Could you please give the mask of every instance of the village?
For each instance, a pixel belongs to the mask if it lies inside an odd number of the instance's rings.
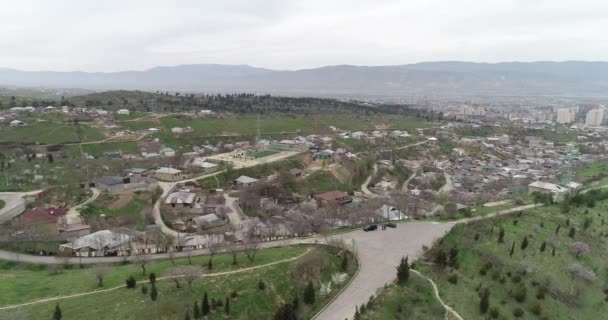
[[[95,141],[61,145],[39,145],[36,152],[6,156],[3,165],[6,180],[18,168],[22,170],[14,180],[26,179],[34,193],[5,195],[10,204],[1,209],[0,218],[7,230],[2,237],[16,250],[41,255],[84,256],[125,256],[182,251],[319,234],[330,234],[340,230],[412,219],[448,220],[479,215],[541,201],[557,201],[588,183],[603,179],[601,175],[581,182],[572,173],[581,165],[602,161],[607,146],[595,133],[578,131],[577,136],[586,138],[568,142],[561,142],[523,134],[500,133],[483,136],[462,134],[485,128],[477,124],[457,122],[430,123],[422,128],[400,129],[379,120],[368,130],[347,130],[331,125],[311,134],[290,133],[275,137],[261,135],[260,118],[248,120],[256,126],[257,134],[247,136],[227,135],[215,139],[207,138],[186,146],[166,143],[177,139],[196,140],[187,135],[195,131],[191,126],[163,128],[161,114],[132,115],[126,108],[111,113],[104,109],[15,107],[2,115],[2,125],[25,128],[58,117],[84,114],[91,117],[88,126],[100,128],[103,148],[90,153],[82,150],[97,145]],[[69,187],[55,187],[47,175],[39,174],[43,167],[57,166],[65,160],[64,171],[75,165],[82,174],[68,183]],[[187,116],[207,119],[227,116],[204,110]],[[65,151],[77,146],[77,162],[71,162]]]

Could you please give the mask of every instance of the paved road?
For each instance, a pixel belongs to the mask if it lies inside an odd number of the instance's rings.
[[[379,165],[375,164],[374,163],[372,173],[369,175],[361,186],[361,190],[364,194],[369,195],[374,195],[368,188],[368,186],[371,180],[376,173]]]
[[[81,223],[82,219],[79,210],[80,209],[94,201],[98,198],[100,194],[99,190],[95,188],[91,188],[92,194],[90,198],[89,198],[85,201],[69,209],[66,215],[67,220],[69,225],[70,224],[77,223]]]
[[[3,223],[17,216],[22,213],[25,209],[25,201],[23,197],[35,195],[43,191],[44,190],[35,190],[37,191],[23,192],[0,192],[0,199],[4,201],[5,205],[0,211],[0,223]]]

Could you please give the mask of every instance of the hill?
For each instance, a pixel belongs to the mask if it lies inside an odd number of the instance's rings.
[[[556,95],[579,96],[604,96],[608,88],[608,62],[586,62],[578,61],[556,62],[526,62],[480,63],[447,61],[443,62],[426,62],[414,64],[391,66],[364,66],[340,65],[291,71],[266,69],[243,65],[229,65],[207,64],[157,67],[141,71],[129,71],[106,73],[40,71],[36,72],[0,68],[0,84],[19,86],[75,87],[90,89],[131,89],[212,92],[237,92],[248,91],[297,95],[385,94],[466,95]]]

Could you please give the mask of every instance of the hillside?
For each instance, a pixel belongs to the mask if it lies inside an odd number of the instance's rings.
[[[157,67],[141,71],[129,71],[108,73],[62,72],[43,71],[34,72],[0,68],[0,84],[20,86],[74,87],[90,89],[131,89],[224,92],[250,91],[299,95],[382,94],[485,95],[558,95],[581,96],[604,96],[608,85],[608,62],[587,62],[569,61],[565,62],[519,62],[491,63],[451,62],[429,62],[392,66],[362,66],[342,65],[292,71],[263,69],[244,65],[224,65],[210,64]]]

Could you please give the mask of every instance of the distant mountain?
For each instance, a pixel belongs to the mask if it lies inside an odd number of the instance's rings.
[[[157,67],[142,71],[129,71],[106,73],[40,71],[36,72],[0,68],[0,85],[95,89],[99,90],[118,89],[212,91],[249,91],[292,94],[346,94],[395,95],[404,94],[447,95],[556,95],[579,96],[608,96],[608,62],[584,62],[578,61],[556,62],[528,62],[480,63],[445,61],[393,66],[364,66],[342,65],[292,71],[263,69],[245,65],[225,65],[209,64]]]

